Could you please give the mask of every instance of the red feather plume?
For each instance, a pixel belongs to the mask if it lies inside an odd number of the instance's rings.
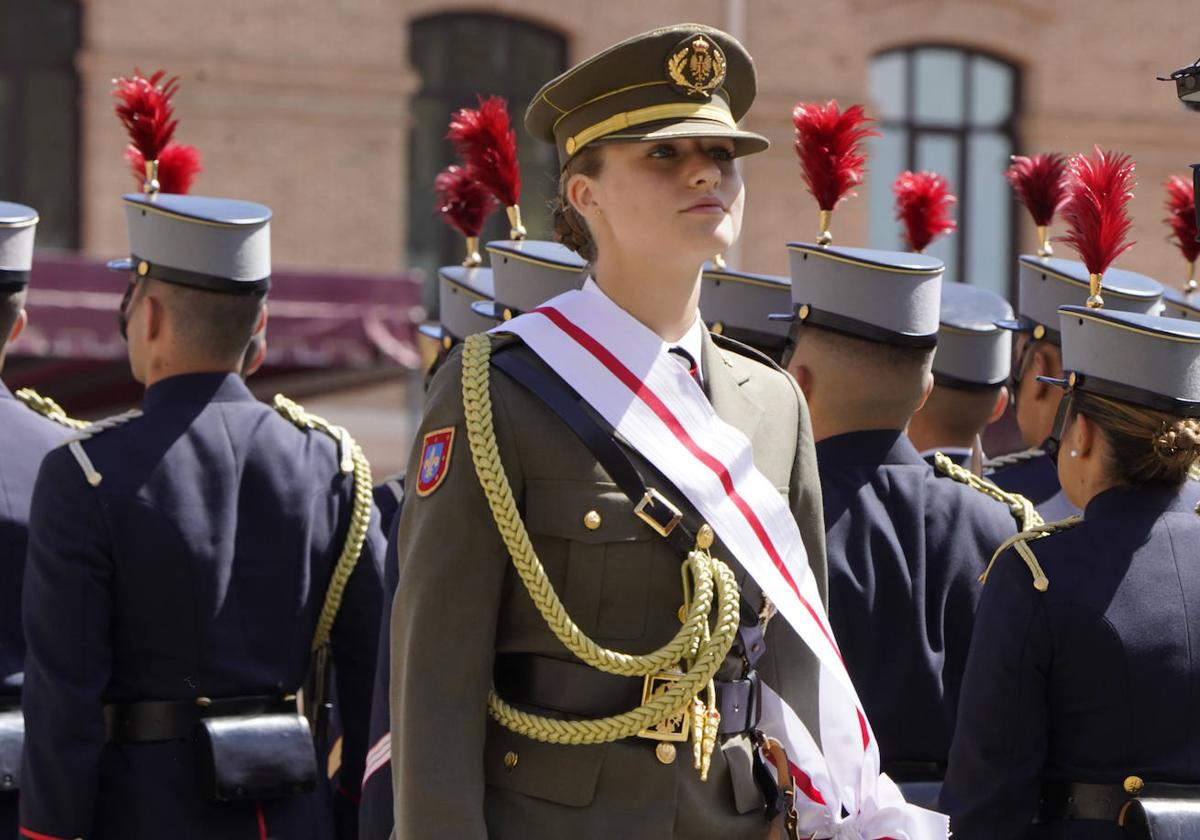
[[[506,101],[502,97],[493,96],[486,99],[479,97],[479,109],[463,108],[452,115],[447,136],[464,162],[472,179],[478,182],[504,206],[510,207],[518,204],[521,185],[515,134],[511,127]]]
[[[904,237],[910,249],[919,252],[924,250],[937,236],[953,232],[957,225],[950,217],[950,208],[958,201],[950,191],[948,182],[941,175],[926,171],[915,173],[906,170],[897,178],[892,187],[896,200],[896,218],[903,223]]]
[[[177,122],[173,117],[174,111],[171,99],[178,89],[178,77],[173,77],[163,82],[165,71],[159,70],[147,79],[139,70],[135,70],[132,77],[113,79],[113,95],[119,101],[114,110],[130,135],[131,145],[147,160],[156,160],[172,139]]]
[[[451,165],[437,175],[434,184],[436,199],[435,210],[445,222],[467,237],[478,237],[487,217],[496,207],[496,200],[484,186],[471,177],[467,169],[461,166]]]
[[[1126,239],[1133,224],[1128,211],[1134,184],[1134,163],[1128,155],[1104,151],[1096,146],[1093,156],[1078,153],[1070,158],[1067,198],[1060,212],[1068,226],[1068,234],[1055,239],[1065,243],[1078,253],[1090,274],[1100,275],[1123,253],[1135,243]]]
[[[162,193],[185,194],[190,190],[196,175],[203,171],[199,152],[194,146],[171,142],[159,152],[157,176]],[[126,147],[124,155],[140,188],[145,180],[145,159],[139,150],[131,145]]]
[[[822,106],[816,103],[798,103],[792,111],[796,137],[794,147],[800,162],[803,180],[822,211],[831,211],[850,190],[862,182],[866,156],[860,149],[861,142],[868,137],[881,135],[865,126],[874,121],[865,116],[863,105],[854,105],[841,112],[835,99]]]
[[[1050,225],[1066,198],[1066,177],[1067,157],[1061,153],[1053,152],[1026,157],[1013,155],[1011,165],[1005,173],[1017,196],[1026,207],[1037,226],[1042,227]]]
[[[1173,175],[1164,184],[1168,194],[1164,203],[1169,215],[1163,220],[1172,230],[1169,240],[1177,245],[1188,263],[1194,263],[1200,255],[1200,243],[1196,242],[1197,232],[1194,187],[1192,180]]]

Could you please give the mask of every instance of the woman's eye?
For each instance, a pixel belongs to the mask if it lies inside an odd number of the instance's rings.
[[[709,151],[714,160],[725,161],[732,161],[734,158],[734,153],[732,149],[725,147],[715,147]]]
[[[675,149],[671,146],[665,144],[656,146],[649,152],[649,157],[656,158],[664,158],[673,157],[675,154]]]

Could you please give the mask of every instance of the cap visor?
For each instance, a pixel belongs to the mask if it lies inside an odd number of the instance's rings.
[[[109,261],[105,264],[110,271],[121,272],[129,272],[135,270],[134,261],[130,258],[123,258]]]
[[[470,308],[475,314],[488,319],[499,322],[503,320],[502,311],[501,307],[494,301],[487,300],[485,301],[475,301],[471,303]]]
[[[1068,387],[1069,381],[1067,378],[1058,378],[1039,375],[1036,377],[1039,381],[1065,389]]]
[[[996,327],[1003,329],[1021,332],[1022,331],[1029,331],[1030,327],[1018,320],[1002,319],[993,322]]]
[[[767,316],[769,321],[778,322],[793,322],[797,319],[794,313],[772,313]]]
[[[620,132],[606,135],[596,140],[594,144],[622,142],[646,142],[658,140],[697,138],[727,138],[734,141],[735,156],[739,157],[764,151],[770,147],[769,139],[759,134],[730,127],[712,120],[691,119],[677,121],[650,123],[631,127]]]
[[[444,331],[441,325],[436,323],[430,324],[422,324],[418,326],[418,332],[425,336],[435,340],[440,341],[444,335]]]

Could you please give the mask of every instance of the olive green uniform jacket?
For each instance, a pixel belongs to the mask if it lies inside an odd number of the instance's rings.
[[[618,838],[624,840],[647,838],[760,838],[766,835],[761,796],[751,780],[747,739],[736,735],[715,751],[709,779],[702,783],[691,762],[691,743],[679,744],[677,759],[668,766],[656,759],[655,742],[638,738],[602,745],[560,746],[536,742],[506,730],[490,719],[485,706],[495,667],[515,654],[534,654],[580,665],[548,629],[512,566],[474,471],[466,435],[461,392],[461,354],[456,350],[432,381],[408,474],[418,475],[425,433],[452,427],[456,432],[443,484],[427,496],[409,495],[398,530],[399,581],[391,618],[391,688],[392,758],[397,838]],[[679,629],[682,557],[633,513],[629,502],[571,430],[537,398],[493,366],[491,388],[498,448],[534,547],[566,609],[583,631],[608,648],[644,654],[666,643]],[[755,466],[790,500],[823,598],[826,590],[826,563],[821,499],[808,410],[792,378],[739,344],[705,334],[703,356],[704,387],[718,415],[752,440]],[[759,673],[789,702],[816,735],[818,662],[781,617],[770,623]],[[752,604],[761,604],[761,593],[737,562],[731,563]],[[599,513],[599,528],[585,527],[585,514]],[[732,561],[719,541],[712,555]],[[523,345],[502,351],[536,355]]]

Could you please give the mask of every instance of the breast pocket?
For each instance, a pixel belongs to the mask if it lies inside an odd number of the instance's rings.
[[[552,577],[561,600],[574,621],[588,635],[599,640],[625,640],[641,638],[645,632],[648,597],[657,547],[654,541],[662,539],[633,514],[628,498],[611,483],[583,482],[556,480],[534,480],[526,482],[526,524],[539,555],[566,557]]]

